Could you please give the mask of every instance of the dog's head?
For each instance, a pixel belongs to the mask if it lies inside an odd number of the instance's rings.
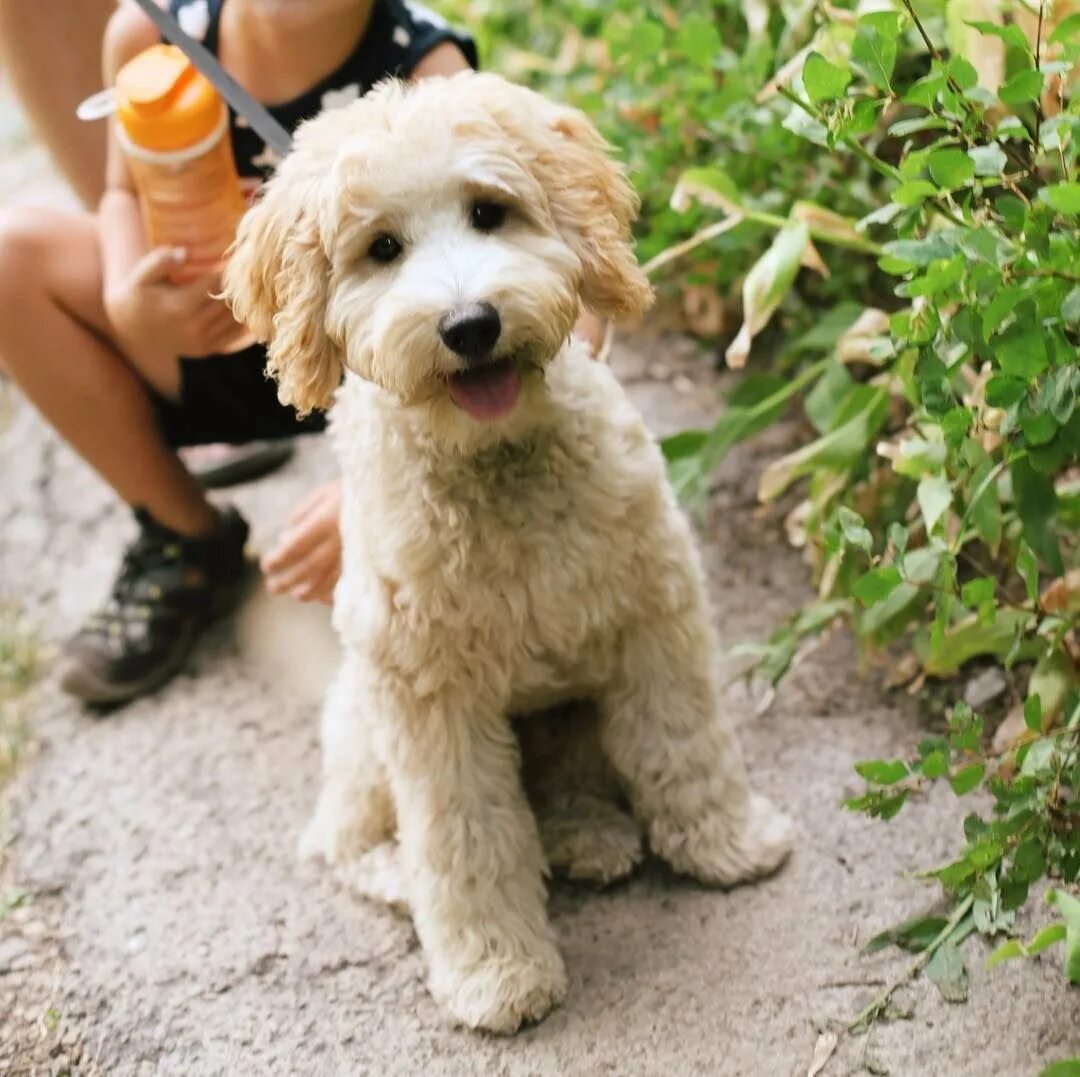
[[[278,381],[280,399],[304,412],[328,405],[345,367],[383,388],[407,406],[426,406],[441,424],[492,426],[524,408],[543,380],[535,374],[563,347],[582,305],[613,319],[643,313],[652,295],[632,251],[629,234],[638,201],[621,168],[608,157],[606,145],[585,116],[493,75],[467,73],[410,86],[386,82],[352,105],[323,114],[299,128],[294,149],[243,220],[225,275],[225,292],[239,318],[269,345],[269,369]]]

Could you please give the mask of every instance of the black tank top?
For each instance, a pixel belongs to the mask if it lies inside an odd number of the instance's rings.
[[[477,67],[477,52],[472,38],[447,24],[441,17],[414,0],[373,0],[368,26],[354,50],[336,70],[294,100],[268,108],[270,112],[290,133],[302,122],[328,108],[339,107],[359,98],[385,77],[408,78],[422,58],[443,42],[452,42],[460,48],[471,66]],[[277,165],[278,157],[245,121],[230,110],[230,132],[237,168],[246,194],[250,198]],[[218,52],[220,17],[224,0],[169,0],[169,8],[184,30],[216,56]]]

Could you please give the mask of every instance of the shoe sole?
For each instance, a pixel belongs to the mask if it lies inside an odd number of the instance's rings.
[[[121,683],[105,681],[86,668],[74,668],[65,672],[59,685],[64,692],[91,708],[110,709],[150,694],[160,688],[182,671],[193,651],[202,632],[212,624],[229,616],[240,604],[252,575],[253,564],[246,561],[244,569],[235,582],[220,589],[216,595],[209,611],[199,622],[189,627],[185,639],[163,664],[141,678]]]

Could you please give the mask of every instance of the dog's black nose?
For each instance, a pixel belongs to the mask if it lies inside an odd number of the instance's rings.
[[[479,302],[458,308],[443,315],[438,324],[439,333],[445,345],[467,362],[475,362],[487,358],[491,353],[501,333],[501,322],[499,314],[493,305],[487,302]]]

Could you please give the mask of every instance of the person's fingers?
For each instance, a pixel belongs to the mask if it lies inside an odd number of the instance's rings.
[[[298,525],[328,503],[333,496],[333,484],[326,484],[316,488],[295,507],[290,514],[288,521],[290,526]]]
[[[334,589],[340,575],[340,558],[334,557],[329,561],[321,572],[317,574],[313,573],[310,578],[302,581],[289,590],[290,596],[304,602],[320,602],[329,605],[332,601]]]
[[[302,546],[299,541],[291,542],[278,558],[266,557],[263,562],[263,571],[276,588],[288,589],[307,579],[323,573],[337,560],[338,554],[337,544],[331,539],[316,536],[314,542],[305,534]]]
[[[300,563],[309,556],[320,546],[328,542],[324,529],[310,524],[288,529],[280,538],[277,544],[263,559],[263,570],[268,574],[275,574],[283,572]]]
[[[169,275],[185,262],[187,254],[185,249],[176,247],[157,247],[146,253],[135,265],[132,270],[133,281],[138,285],[162,283],[169,279]]]

